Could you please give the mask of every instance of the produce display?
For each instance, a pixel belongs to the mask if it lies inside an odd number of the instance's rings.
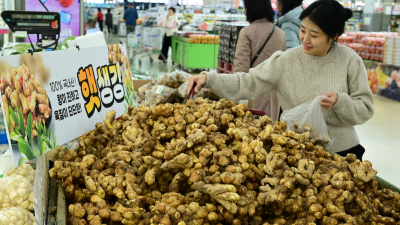
[[[348,32],[338,38],[338,43],[345,46],[349,47],[356,51],[363,59],[372,60],[380,62],[384,61],[385,42],[386,42],[385,38],[390,37],[397,36],[397,33],[391,32]]]
[[[0,225],[13,225],[11,224],[20,225],[36,225],[36,223],[34,215],[29,211],[21,207],[11,207],[7,208],[3,208],[0,212]]]
[[[189,36],[189,43],[200,44],[219,44],[220,40],[220,36],[218,35],[202,35],[194,34]]]
[[[198,98],[194,101],[188,100],[186,104],[164,104],[153,107],[132,107],[117,121],[115,111],[109,112],[103,122],[96,123],[96,129],[81,138],[79,151],[69,150],[64,154],[64,161],[56,161],[53,168],[49,171],[50,177],[59,179],[64,187],[70,215],[69,224],[79,225],[86,224],[164,224],[193,225],[208,224],[280,224],[400,224],[400,195],[387,189],[377,190],[376,172],[368,160],[361,162],[352,154],[342,157],[338,155],[332,156],[321,147],[311,141],[310,130],[303,129],[303,134],[287,130],[284,121],[273,122],[266,115],[255,120],[245,105],[226,100],[214,101]]]
[[[14,111],[17,112],[17,108],[21,111],[25,126],[26,127],[29,114],[32,116],[32,136],[37,136],[37,130],[39,125],[44,125],[46,120],[51,114],[51,110],[49,100],[47,93],[43,88],[40,81],[32,74],[30,70],[24,63],[17,67],[18,68],[13,67],[8,71],[2,71],[0,79],[0,87],[5,109],[6,116],[9,115],[9,106],[11,106]],[[11,124],[11,133],[15,128],[14,120],[10,120]]]
[[[35,176],[35,171],[30,164],[24,164],[20,166],[15,168],[10,172],[2,176],[5,177],[16,175],[19,175],[24,177],[28,179],[33,186],[34,182]]]
[[[0,179],[0,208],[4,208],[16,206],[20,206],[25,209],[34,210],[34,203],[33,186],[30,181],[26,178],[20,175],[14,175],[10,176],[4,177]]]
[[[400,66],[400,37],[386,37],[386,43],[384,47],[384,63],[386,64]]]
[[[187,99],[187,79],[191,75],[181,71],[176,71],[172,73],[166,73],[160,76],[156,80],[146,84],[139,88],[136,97],[136,102],[144,106],[154,106],[159,104],[170,103],[179,103],[183,102],[186,97]],[[195,97],[201,97],[216,100],[220,98],[212,93],[210,89],[204,87],[200,92],[196,93]]]
[[[183,37],[189,38],[194,35],[207,35],[209,34],[205,31],[201,31],[187,32],[183,32],[177,31],[179,32],[175,32],[175,34]]]

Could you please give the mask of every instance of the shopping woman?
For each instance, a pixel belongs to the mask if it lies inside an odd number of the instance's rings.
[[[301,45],[301,41],[299,37],[299,33],[301,25],[300,16],[303,11],[302,4],[303,0],[277,0],[277,6],[279,14],[279,18],[277,20],[277,26],[281,28],[285,32],[286,45],[286,49],[290,49]]]
[[[272,8],[270,0],[244,0],[246,19],[251,24],[241,30],[238,41],[234,61],[234,73],[241,72],[249,72],[249,69],[255,67],[270,57],[274,53],[277,51],[284,51],[286,45],[284,32],[273,24],[274,20],[274,12]],[[253,109],[263,111],[274,120],[278,120],[279,110],[279,106],[277,96],[275,91],[273,91],[253,101]],[[274,105],[270,104],[273,102],[277,103]]]
[[[103,26],[104,18],[103,14],[101,10],[101,8],[98,8],[97,20],[99,24],[100,31],[103,31]]]
[[[159,56],[159,59],[164,61],[165,63],[167,62],[169,47],[171,46],[172,36],[177,29],[178,29],[179,23],[178,19],[175,13],[176,12],[175,8],[171,7],[170,7],[168,11],[168,13],[163,20],[161,26],[166,28],[166,32],[164,38],[161,53],[163,54]]]
[[[374,112],[373,104],[374,98],[368,84],[366,70],[362,60],[352,49],[339,45],[335,42],[343,32],[345,23],[352,15],[352,11],[344,8],[341,4],[334,0],[317,0],[303,11],[300,17],[301,21],[301,30],[299,35],[303,45],[283,52],[277,52],[248,73],[220,74],[213,72],[204,73],[189,78],[188,91],[196,81],[195,93],[199,91],[202,86],[210,88],[212,92],[223,98],[235,100],[246,99],[255,99],[276,89],[283,110],[289,110],[305,102],[312,100],[317,96],[326,95],[327,99],[320,102],[325,120],[327,124],[329,136],[333,139],[331,150],[342,155],[353,152],[361,160],[365,150],[361,145],[354,126],[363,124],[373,116]]]
[[[111,9],[108,9],[107,11],[105,25],[106,25],[108,30],[108,34],[111,36],[113,28],[113,14],[111,13]]]

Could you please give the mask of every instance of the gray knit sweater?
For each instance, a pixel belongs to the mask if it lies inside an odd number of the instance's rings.
[[[367,73],[362,60],[352,49],[335,44],[327,55],[322,57],[307,55],[300,46],[283,52],[276,52],[268,59],[247,73],[219,74],[212,72],[207,73],[207,81],[204,87],[211,88],[211,91],[223,98],[232,100],[249,99],[256,99],[274,90],[277,91],[279,101],[283,110],[289,110],[320,95],[334,91],[338,93],[338,100],[329,110],[322,109],[327,124],[329,136],[333,139],[332,151],[337,152],[347,150],[359,144],[359,139],[354,127],[364,123],[372,117],[374,113],[373,103],[374,97],[368,85]]]

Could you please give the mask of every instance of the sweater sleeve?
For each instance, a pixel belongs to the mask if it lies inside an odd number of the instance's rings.
[[[250,99],[248,100],[256,99],[274,90],[276,90],[284,67],[282,56],[283,52],[279,51],[273,54],[270,58],[249,71],[249,73],[240,72],[232,74],[218,74],[214,72],[206,72],[207,78],[207,82],[203,87],[210,88],[212,92],[223,98],[231,100],[235,100]]]
[[[281,28],[284,32],[286,41],[286,50],[293,48],[294,48],[300,45],[302,43],[299,43],[298,38],[299,34],[298,32],[294,32],[296,31],[290,27],[288,23],[284,23]]]
[[[374,114],[374,110],[373,106],[374,98],[373,94],[369,88],[367,75],[365,67],[361,58],[355,55],[355,58],[350,60],[348,68],[348,93],[338,92],[338,98],[337,102],[333,105],[332,109],[337,115],[343,126],[350,126],[359,125],[364,123],[371,118]]]
[[[247,28],[243,28],[240,33],[239,36],[237,44],[235,57],[234,60],[234,73],[239,72],[245,72],[249,71],[250,67],[251,47],[251,43],[247,36],[246,37],[245,30]]]

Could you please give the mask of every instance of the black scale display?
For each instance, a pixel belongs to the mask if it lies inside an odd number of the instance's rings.
[[[61,28],[60,18],[60,14],[57,12],[49,12],[9,11],[2,11],[1,16],[12,32],[26,32],[30,41],[29,34],[36,34],[38,42],[36,44],[37,47],[42,48],[49,48],[56,49],[60,35]],[[46,46],[41,45],[43,40],[49,41],[52,43]],[[31,44],[34,51],[35,49],[32,43]],[[41,35],[41,38],[38,36]]]

